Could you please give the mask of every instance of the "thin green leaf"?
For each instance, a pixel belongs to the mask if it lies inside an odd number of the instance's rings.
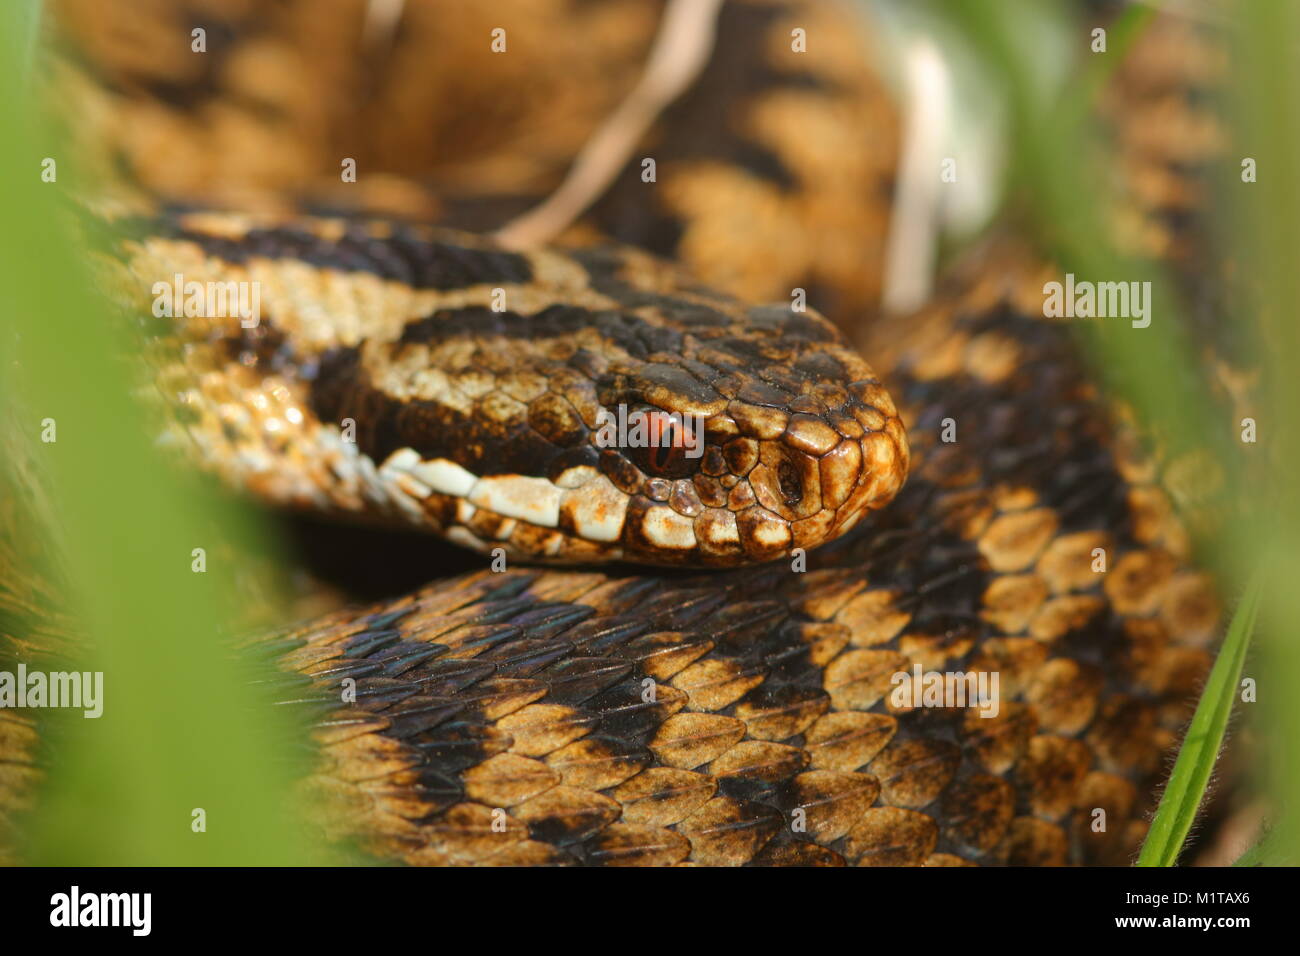
[[[256,537],[251,511],[222,503],[210,488],[171,469],[153,441],[120,355],[126,351],[86,269],[86,252],[72,242],[66,194],[94,194],[94,184],[78,179],[75,152],[42,121],[37,97],[25,94],[18,54],[0,58],[0,182],[5,183],[5,228],[0,231],[0,284],[6,292],[0,343],[0,393],[4,431],[32,449],[41,490],[57,503],[57,521],[27,545],[40,554],[58,555],[69,585],[58,609],[76,618],[60,665],[101,679],[103,710],[90,719],[72,708],[49,708],[38,713],[48,769],[37,808],[21,825],[21,857],[42,865],[281,865],[323,859],[293,804],[294,716],[268,705],[262,672],[231,653],[228,628],[242,608],[234,586],[242,565],[216,556],[227,536]],[[31,36],[17,15],[36,11],[0,3],[0,48]],[[212,552],[212,566],[199,573],[192,563],[197,547]],[[47,442],[35,439],[42,428],[58,425]],[[44,159],[57,174],[43,179]]]
[[[1243,867],[1267,865],[1269,860],[1276,848],[1276,841],[1271,833],[1261,838],[1258,842],[1239,857],[1232,865],[1236,867]]]
[[[1086,105],[1096,102],[1105,84],[1113,75],[1125,58],[1142,32],[1150,24],[1156,8],[1135,2],[1122,11],[1108,27],[1109,39],[1107,56],[1090,58],[1084,81],[1084,93],[1079,102]]]
[[[1171,866],[1175,863],[1200,806],[1226,732],[1243,666],[1257,617],[1261,590],[1260,578],[1251,582],[1230,624],[1227,635],[1197,706],[1138,860],[1138,866]]]

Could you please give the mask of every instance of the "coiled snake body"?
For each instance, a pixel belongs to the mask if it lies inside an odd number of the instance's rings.
[[[879,378],[815,311],[740,305],[646,254],[606,246],[512,254],[472,235],[372,220],[176,212],[119,245],[117,293],[144,309],[156,279],[259,282],[263,317],[250,329],[233,317],[167,319],[153,326],[149,349],[163,394],[180,400],[172,435],[222,476],[272,502],[431,528],[485,553],[499,547],[507,565],[438,581],[395,601],[342,611],[265,638],[266,653],[310,680],[324,702],[353,677],[358,695],[316,724],[319,765],[308,781],[321,827],[384,858],[420,864],[796,864],[1125,863],[1141,838],[1153,783],[1206,665],[1219,611],[1209,579],[1188,565],[1186,536],[1131,435],[1113,423],[1075,358],[1067,329],[1041,317],[1041,269],[1002,249],[972,260],[921,315],[875,325],[865,346]],[[675,437],[659,449],[598,446],[597,413],[619,407],[704,421],[703,453],[691,458]],[[998,675],[996,705],[900,700],[898,674]],[[605,557],[680,569],[594,568]],[[707,272],[707,256],[687,242],[672,250]],[[766,20],[804,6],[755,4]],[[530,565],[539,558],[584,565],[570,570]],[[747,293],[743,268],[720,280]]]

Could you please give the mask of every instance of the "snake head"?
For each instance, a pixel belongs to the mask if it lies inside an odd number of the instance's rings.
[[[261,323],[248,330],[234,317],[177,320],[166,333],[184,342],[188,369],[214,370],[183,387],[189,436],[210,468],[275,503],[390,520],[427,529],[474,549],[530,560],[570,563],[622,560],[659,565],[727,567],[769,560],[832,540],[895,497],[907,473],[908,447],[896,408],[875,374],[822,316],[788,307],[749,307],[701,288],[666,263],[625,249],[507,252],[468,234],[381,224],[304,219],[289,226],[259,226],[236,217],[209,214],[182,218],[165,234],[130,247],[132,274],[234,282],[252,276],[263,286]]]
[[[370,343],[325,357],[314,391],[314,408],[323,421],[356,420],[358,447],[373,461],[373,473],[399,490],[377,488],[368,497],[404,495],[415,499],[402,507],[457,542],[485,552],[498,548],[525,560],[576,563],[616,560],[690,567],[730,567],[770,560],[832,540],[893,498],[906,477],[909,449],[896,408],[872,370],[820,315],[777,308],[746,309],[728,301],[709,305],[657,295],[632,311],[555,304],[524,315],[470,306],[441,311],[408,326],[398,342]]]
[[[774,559],[798,549],[812,549],[848,531],[869,511],[886,505],[900,489],[908,468],[908,444],[894,403],[869,366],[845,344],[831,324],[816,314],[778,306],[749,309],[740,321],[724,323],[688,309],[662,309],[660,329],[680,323],[681,335],[671,337],[675,352],[646,355],[647,361],[616,361],[597,379],[603,429],[594,436],[600,448],[599,475],[572,513],[575,530],[600,533],[599,522],[583,519],[611,510],[623,512],[618,540],[624,557],[643,563],[732,566]]]

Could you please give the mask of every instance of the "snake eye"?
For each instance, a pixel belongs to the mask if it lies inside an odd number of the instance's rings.
[[[666,472],[675,467],[684,456],[684,452],[679,446],[673,445],[650,447],[648,457],[648,463],[653,471],[659,474]]]
[[[644,472],[654,477],[673,478],[687,477],[694,473],[702,438],[693,431],[690,425],[677,416],[657,410],[643,411],[644,442],[638,442],[628,449],[629,455]]]

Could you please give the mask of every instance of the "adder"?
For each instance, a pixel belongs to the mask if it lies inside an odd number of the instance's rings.
[[[966,260],[920,314],[857,325],[878,298],[898,135],[894,110],[854,13],[829,3],[756,0],[724,4],[711,61],[588,215],[551,248],[510,251],[481,236],[553,189],[584,138],[634,81],[662,8],[639,0],[593,6],[558,2],[494,7],[408,3],[392,31],[360,44],[363,3],[328,18],[291,2],[262,15],[232,4],[208,16],[209,58],[195,63],[172,51],[190,24],[181,8],[159,3],[131,44],[116,42],[111,4],[62,4],[89,149],[172,205],[163,215],[117,220],[112,292],[147,316],[154,281],[258,282],[262,316],[249,328],[234,315],[150,319],[145,350],[176,409],[168,435],[212,472],[270,503],[433,531],[489,557],[464,556],[466,572],[368,606],[349,606],[267,636],[259,645],[283,669],[306,676],[327,712],[315,725],[314,818],[331,838],[352,838],[381,859],[415,864],[904,865],[1127,863],[1140,843],[1156,782],[1208,664],[1221,613],[1210,577],[1191,564],[1188,536],[1130,426],[1115,419],[1081,364],[1066,323],[1042,318],[1043,264],[1004,246]],[[1186,237],[1165,214],[1186,195],[1149,188],[1155,173],[1190,180],[1181,140],[1136,159],[1141,240],[1176,258]],[[624,408],[658,421],[674,414],[703,422],[698,456],[674,425],[651,448],[599,444],[598,415]],[[995,706],[900,699],[898,674],[997,675]],[[1152,99],[1203,81],[1157,56],[1138,90]],[[356,189],[336,183],[338,140],[358,148]],[[831,321],[792,300],[795,289],[859,339],[870,366]],[[494,57],[488,38],[498,19],[507,28],[506,54]],[[643,181],[642,152],[657,159],[656,182]],[[239,212],[196,210],[194,199]]]

